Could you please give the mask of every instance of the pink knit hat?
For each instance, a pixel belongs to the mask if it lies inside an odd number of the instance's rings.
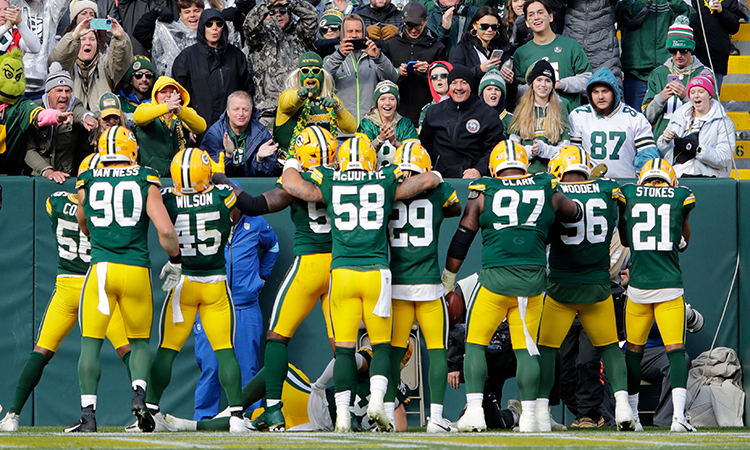
[[[689,93],[692,88],[696,86],[701,87],[709,93],[711,98],[715,97],[714,96],[715,90],[713,82],[709,77],[704,75],[701,75],[692,79],[691,79],[687,87]]]

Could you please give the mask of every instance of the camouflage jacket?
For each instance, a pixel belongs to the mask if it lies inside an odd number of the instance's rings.
[[[275,16],[267,17],[270,7],[270,0],[262,0],[247,15],[243,27],[248,47],[248,53],[254,69],[254,82],[256,90],[254,100],[262,118],[274,118],[279,97],[285,88],[284,82],[287,76],[298,67],[298,60],[301,55],[311,49],[314,42],[318,24],[318,11],[305,0],[288,0],[288,11],[296,17],[282,30]]]

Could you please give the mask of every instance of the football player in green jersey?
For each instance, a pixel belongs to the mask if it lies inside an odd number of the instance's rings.
[[[300,166],[296,159],[286,160],[282,186],[290,194],[308,202],[324,202],[332,222],[332,247],[330,312],[336,343],[336,359],[334,375],[337,416],[335,430],[341,432],[350,432],[350,417],[348,411],[356,370],[354,356],[359,326],[363,319],[373,347],[373,359],[370,367],[371,393],[368,414],[383,432],[393,428],[385,412],[383,401],[388,382],[391,345],[391,277],[389,268],[386,226],[395,201],[411,197],[427,189],[434,189],[442,180],[441,175],[434,171],[410,177],[401,182],[402,170],[394,165],[376,170],[376,152],[366,140],[355,137],[344,142],[338,151],[337,158],[340,171],[321,167],[313,169],[311,182],[305,181],[298,172]]]
[[[386,413],[394,424],[395,398],[401,375],[401,362],[406,352],[412,326],[416,317],[425,339],[429,355],[430,417],[427,426],[427,433],[456,431],[442,413],[448,373],[446,346],[448,330],[447,307],[444,301],[438,259],[439,230],[444,217],[460,216],[461,208],[455,189],[447,183],[441,183],[437,188],[425,191],[411,198],[395,202],[388,226],[391,257],[390,268],[393,275],[393,322],[390,385],[385,398]],[[398,165],[406,176],[429,172],[431,168],[430,156],[418,140],[408,140],[397,149],[394,155],[394,164]]]
[[[64,339],[78,320],[79,300],[85,274],[89,267],[91,245],[87,237],[80,232],[76,216],[78,206],[77,195],[66,192],[56,192],[47,199],[46,208],[57,243],[58,251],[58,268],[55,289],[45,312],[36,343],[20,375],[13,399],[6,415],[0,423],[0,431],[18,431],[19,415],[29,396],[40,380],[45,367],[55,354]],[[123,321],[117,305],[107,330],[106,335],[127,367],[130,355],[130,346],[126,337]],[[99,154],[91,154],[80,164],[79,174],[99,164]]]
[[[556,189],[557,179],[548,173],[527,174],[528,156],[524,148],[516,142],[504,140],[495,147],[490,156],[490,170],[492,177],[484,177],[469,184],[470,196],[458,229],[451,242],[443,275],[443,283],[447,291],[453,291],[455,279],[477,231],[481,228],[483,237],[482,264],[478,285],[471,294],[467,315],[467,333],[464,366],[467,394],[467,409],[457,423],[459,431],[485,431],[486,425],[482,404],[487,368],[485,353],[488,343],[497,328],[506,316],[510,328],[512,345],[517,359],[517,382],[522,403],[522,412],[519,422],[520,432],[532,432],[538,429],[536,422],[536,406],[540,373],[536,340],[542,308],[542,295],[546,282],[546,254],[545,247],[548,233],[555,219],[570,223],[578,222],[583,216],[582,208]]]
[[[139,428],[144,431],[153,431],[155,423],[145,404],[145,394],[151,359],[149,344],[153,310],[148,243],[149,220],[155,225],[161,245],[170,257],[162,270],[161,278],[166,279],[161,289],[170,290],[176,286],[181,274],[181,258],[178,237],[159,193],[160,182],[154,170],[136,165],[138,146],[133,134],[126,127],[111,127],[99,139],[98,151],[103,167],[87,171],[80,175],[76,184],[79,202],[77,217],[81,231],[90,238],[91,246],[91,266],[84,282],[80,311],[82,333],[81,352],[78,369],[81,393],[82,416],[78,423],[65,430],[71,432],[96,432],[95,414],[98,384],[101,371],[99,354],[115,303],[119,304],[131,350],[130,365],[133,393],[131,409],[138,419]]]
[[[281,177],[275,189],[264,194],[280,198],[280,203],[290,206],[290,215],[295,227],[294,252],[295,259],[279,289],[274,305],[267,337],[264,363],[266,384],[266,411],[253,421],[253,428],[283,431],[286,427],[283,411],[282,392],[288,364],[288,343],[303,320],[312,310],[319,298],[323,309],[330,340],[333,348],[333,335],[330,325],[328,298],[331,258],[331,222],[324,204],[317,202],[308,202],[295,198],[283,190]],[[316,167],[334,167],[338,144],[329,131],[315,125],[302,130],[295,140],[293,148],[294,154],[304,171],[301,176],[307,181],[311,179],[310,170]]]
[[[624,359],[619,347],[613,300],[611,295],[609,270],[610,262],[609,250],[618,215],[617,196],[620,192],[617,182],[607,179],[590,179],[591,167],[588,154],[578,146],[572,145],[562,148],[559,155],[550,162],[548,171],[560,180],[558,189],[583,206],[584,216],[579,222],[556,222],[550,232],[549,275],[539,332],[540,378],[536,418],[540,431],[551,431],[548,409],[549,397],[555,378],[555,357],[576,315],[603,360],[616,401],[615,416],[618,430],[632,431],[635,427],[627,393],[627,376]]]
[[[625,318],[627,341],[626,361],[629,399],[634,418],[638,422],[638,404],[641,373],[641,364],[649,331],[656,320],[669,360],[673,407],[673,419],[670,430],[675,432],[696,431],[685,418],[686,390],[688,369],[685,357],[684,339],[685,325],[685,309],[683,281],[679,261],[679,253],[687,249],[691,232],[688,218],[690,212],[695,206],[695,196],[689,188],[677,185],[676,174],[670,163],[660,157],[647,161],[641,170],[638,184],[627,184],[622,186],[618,199],[620,203],[620,234],[623,244],[630,247],[632,256]]]
[[[200,313],[203,326],[218,360],[220,377],[229,405],[229,431],[235,433],[250,432],[249,423],[242,414],[241,389],[241,374],[234,350],[234,306],[227,288],[224,249],[231,231],[232,221],[230,214],[238,200],[231,187],[222,185],[215,186],[211,182],[211,160],[207,153],[197,148],[190,148],[177,152],[170,167],[174,188],[162,189],[161,194],[166,208],[178,234],[183,267],[177,286],[170,291],[162,309],[159,348],[150,369],[150,377],[145,399],[146,405],[156,424],[155,431],[177,431],[164,420],[158,404],[170,381],[173,362],[192,330],[196,315]]]

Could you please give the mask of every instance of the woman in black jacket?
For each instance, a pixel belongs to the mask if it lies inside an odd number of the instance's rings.
[[[504,54],[510,48],[506,37],[505,30],[497,10],[489,6],[481,6],[472,19],[471,26],[451,54],[450,61],[453,65],[461,65],[469,68],[473,73],[475,80],[480,80],[491,66],[499,66],[510,57]]]

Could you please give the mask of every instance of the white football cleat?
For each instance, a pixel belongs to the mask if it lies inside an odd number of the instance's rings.
[[[340,433],[351,433],[351,416],[347,405],[337,406],[336,415],[335,432]]]
[[[381,432],[393,432],[394,429],[388,418],[382,401],[372,400],[372,397],[368,405],[367,414],[370,419],[377,423],[378,427]]]
[[[213,418],[231,417],[231,413],[229,409],[229,406],[226,407],[226,408],[215,416]]]
[[[240,418],[235,416],[231,416],[229,420],[229,432],[239,434],[247,434],[256,431],[252,426],[249,420],[244,417]]]
[[[543,432],[552,432],[551,423],[551,419],[549,410],[548,403],[543,403],[538,401],[536,405],[536,409],[535,414],[537,429],[536,431]],[[520,418],[519,423],[520,425]]]
[[[520,417],[518,427],[520,432],[528,433],[529,432],[535,432],[539,431],[535,414],[536,411],[530,411],[523,409]]]
[[[159,411],[154,415],[155,427],[154,432],[171,432],[180,431],[176,427],[172,425],[165,420],[165,417],[161,411]]]
[[[450,420],[443,418],[441,420],[437,420],[433,421],[432,418],[429,418],[427,423],[426,430],[427,433],[443,433],[456,432],[457,428],[453,426]]]
[[[138,433],[142,432],[138,426],[138,424],[137,420],[132,424],[130,425],[125,428],[125,432],[129,432],[129,433],[133,432],[137,432]]]
[[[481,406],[477,407],[468,407],[457,423],[457,428],[459,432],[481,432],[486,431],[487,427],[484,415],[484,411]]]
[[[174,427],[178,431],[197,431],[197,422],[189,419],[185,419],[177,417],[167,414],[165,417],[165,421]]]
[[[675,432],[693,432],[697,429],[690,424],[689,424],[687,420],[682,418],[674,417],[672,422],[670,431]]]
[[[629,404],[625,401],[616,401],[615,412],[615,418],[618,431],[636,431],[636,422],[633,417],[632,410]]]
[[[4,418],[0,422],[0,431],[7,432],[14,432],[18,431],[19,427],[19,418],[17,413],[8,412]],[[0,412],[2,411],[2,407],[0,407]]]

